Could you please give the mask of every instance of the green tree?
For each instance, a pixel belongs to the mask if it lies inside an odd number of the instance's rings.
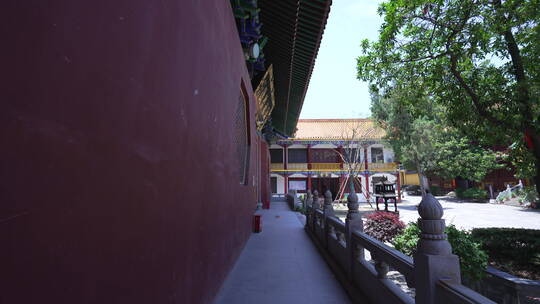
[[[497,154],[489,149],[482,148],[463,136],[453,127],[446,125],[439,105],[433,103],[432,98],[422,95],[422,91],[419,87],[411,88],[402,87],[388,92],[385,97],[373,92],[371,110],[375,119],[386,131],[389,142],[395,152],[397,157],[406,167],[416,169],[421,178],[426,175],[435,175],[449,179],[457,177],[461,177],[477,181],[481,180],[492,170],[500,166],[497,162]],[[428,186],[423,181],[421,185],[424,191]]]
[[[377,42],[362,41],[363,55],[358,58],[358,78],[370,82],[379,89],[393,87],[400,83],[421,83],[436,103],[444,108],[444,115],[450,125],[475,138],[480,144],[495,145],[515,145],[523,148],[527,144],[528,152],[521,149],[510,150],[521,154],[514,158],[519,168],[534,167],[534,177],[538,192],[540,190],[540,0],[390,0],[379,6],[379,13],[385,18]]]

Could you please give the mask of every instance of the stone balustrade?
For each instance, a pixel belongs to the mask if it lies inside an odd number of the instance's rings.
[[[297,191],[295,190],[289,190],[289,191],[285,196],[287,203],[288,203],[291,210],[297,210],[295,209],[302,206],[302,202],[300,200],[297,195]]]
[[[411,258],[364,233],[362,220],[358,211],[358,199],[354,191],[348,197],[348,212],[345,224],[336,217],[326,203],[320,207],[318,200],[318,193],[314,192],[311,204],[306,204],[307,216],[305,228],[343,285],[348,289],[350,294],[360,294],[374,303],[418,303],[423,304],[446,303],[495,303],[461,284],[460,277],[459,258],[454,255],[444,233],[445,224],[442,218],[443,208],[430,193],[424,198],[419,206],[419,226],[422,232],[415,258]],[[408,293],[397,285],[388,275],[389,271],[400,273],[407,286],[415,289],[415,294]],[[325,199],[329,194],[325,193]]]

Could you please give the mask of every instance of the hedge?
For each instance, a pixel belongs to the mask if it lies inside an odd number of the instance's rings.
[[[486,251],[492,257],[510,260],[517,264],[533,264],[540,265],[540,230],[512,228],[477,228],[472,230],[472,237],[481,244],[482,249]]]

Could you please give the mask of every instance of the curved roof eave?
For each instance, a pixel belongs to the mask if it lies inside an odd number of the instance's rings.
[[[275,99],[276,103],[272,113],[272,124],[274,128],[285,135],[290,136],[294,134],[305,96],[307,90],[330,10],[332,0],[259,0],[260,16],[263,25],[262,29],[263,35],[269,38],[264,50],[267,63],[273,65],[274,75]]]

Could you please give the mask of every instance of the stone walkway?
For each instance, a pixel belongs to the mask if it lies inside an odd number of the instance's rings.
[[[263,229],[261,233],[252,235],[237,262],[221,289],[215,301],[216,304],[240,304],[244,303],[264,304],[269,303],[286,304],[291,303],[300,304],[304,303],[339,304],[351,303],[349,298],[309,238],[296,214],[282,201],[272,201],[270,210],[261,210]]]

